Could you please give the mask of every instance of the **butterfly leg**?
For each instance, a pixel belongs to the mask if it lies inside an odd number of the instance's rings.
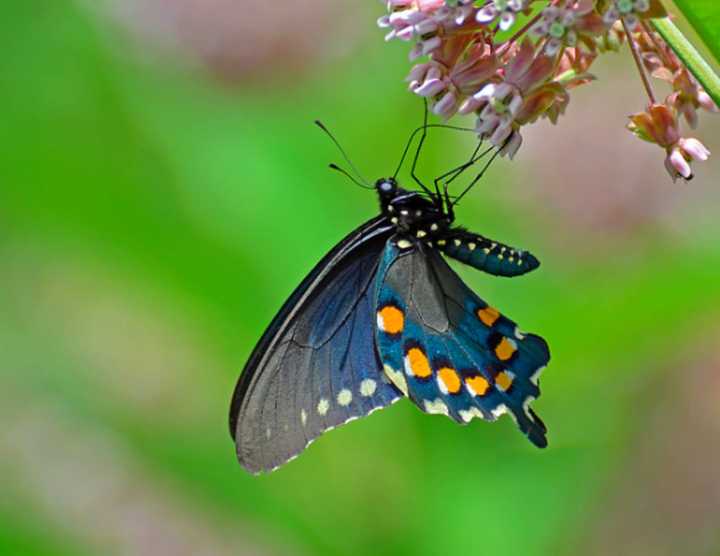
[[[451,201],[449,193],[449,185],[467,169],[469,168],[486,155],[492,148],[487,149],[479,155],[478,154],[482,145],[482,141],[480,141],[474,150],[469,160],[461,165],[437,177],[434,181],[436,190],[439,190],[439,184],[443,181],[443,198],[445,202],[445,209],[451,221],[454,220],[453,202]]]
[[[433,198],[433,193],[423,184],[416,174],[416,169],[422,147],[427,136],[428,120],[428,111],[427,100],[423,98],[424,102],[424,112],[422,132],[413,160],[411,168],[411,176],[416,183],[422,188],[424,192]],[[437,199],[441,198],[437,183],[435,185],[435,196]]]
[[[495,147],[491,147],[491,148],[485,151],[482,155],[483,156],[495,148],[495,151],[485,164],[481,170],[462,192],[454,199],[453,205],[457,205],[457,204],[472,188],[483,176],[489,167],[501,151],[501,149],[496,149]]]

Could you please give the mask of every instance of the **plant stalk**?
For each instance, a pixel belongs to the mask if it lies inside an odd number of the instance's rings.
[[[702,86],[718,107],[720,107],[720,77],[677,27],[669,18],[651,19],[653,26]]]

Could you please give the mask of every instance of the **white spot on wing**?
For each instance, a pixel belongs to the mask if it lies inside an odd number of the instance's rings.
[[[337,401],[340,406],[346,406],[350,404],[352,400],[352,392],[348,389],[342,389],[337,396]]]
[[[403,249],[407,249],[411,247],[412,247],[412,243],[409,241],[404,239],[400,239],[402,240],[397,241],[397,244],[398,248]]]
[[[476,407],[471,407],[467,410],[459,410],[459,414],[462,420],[467,423],[471,421],[475,417],[482,419],[484,419],[482,412]]]
[[[305,410],[303,408],[301,411],[300,417],[301,415],[301,422],[303,426],[305,426],[307,421],[307,414]]]
[[[524,340],[527,334],[522,331],[516,326],[514,332],[515,337],[520,340]]]
[[[322,398],[318,403],[317,407],[317,411],[319,415],[323,416],[327,413],[329,409],[329,405],[330,405],[328,400],[324,398]]]
[[[505,404],[500,404],[495,408],[491,410],[492,415],[496,418],[498,418],[509,411]]]
[[[408,395],[408,391],[407,382],[402,372],[394,370],[388,365],[384,365],[384,371],[389,380],[406,396]]]
[[[522,405],[523,411],[528,418],[532,421],[534,421],[534,419],[530,416],[529,411],[529,407],[532,401],[536,399],[534,396],[530,395],[525,400]]]
[[[372,379],[367,378],[363,380],[360,385],[360,391],[361,395],[367,397],[372,396],[375,392],[377,387],[376,382]]]
[[[448,391],[447,387],[445,383],[441,378],[439,374],[438,374],[436,378],[436,380],[438,387],[443,394],[447,395]]]
[[[446,405],[440,398],[433,401],[428,400],[424,400],[424,408],[426,413],[433,414],[441,414],[448,415],[448,409]]]
[[[384,319],[383,318],[380,311],[378,311],[376,316],[377,320],[377,328],[381,331],[385,331]]]
[[[545,370],[546,366],[541,366],[531,375],[529,379],[532,384],[536,386],[537,386],[538,382],[538,379],[541,373]]]

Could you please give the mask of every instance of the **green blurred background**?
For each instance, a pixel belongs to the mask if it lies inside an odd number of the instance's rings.
[[[323,118],[369,177],[391,174],[407,135],[421,121],[421,103],[404,90],[407,45],[385,44],[373,21],[383,11],[380,3],[319,0],[289,3],[182,0],[31,0],[5,3],[0,32],[0,554],[549,554],[720,555],[720,202],[718,157],[700,166],[691,184],[671,184],[662,167],[662,153],[624,131],[627,114],[643,109],[642,89],[625,52],[598,62],[600,82],[576,91],[562,126],[536,125],[514,164],[499,160],[459,210],[459,222],[483,234],[534,251],[544,265],[532,275],[507,281],[460,269],[480,295],[549,342],[553,355],[536,408],[550,428],[548,450],[535,450],[507,419],[461,427],[402,403],[324,436],[297,460],[269,476],[251,477],[238,466],[226,422],[230,395],[244,360],[270,318],[307,271],[344,234],[376,212],[376,199],[325,167],[340,156],[311,120]],[[469,155],[472,138],[437,131],[423,156],[421,172],[431,178]],[[720,154],[720,126],[708,115],[698,136]]]

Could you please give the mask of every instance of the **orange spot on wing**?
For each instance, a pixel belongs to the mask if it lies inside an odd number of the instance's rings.
[[[392,305],[389,305],[382,308],[378,313],[378,325],[381,330],[389,334],[398,334],[402,332],[404,328],[404,314],[400,309]]]
[[[500,390],[504,392],[508,390],[512,384],[513,379],[507,372],[503,371],[498,374],[495,378],[495,384]]]
[[[498,358],[502,361],[506,361],[510,359],[517,350],[517,346],[515,342],[507,337],[503,337],[502,339],[495,349],[495,353]]]
[[[447,367],[443,367],[439,369],[438,374],[439,379],[440,379],[449,393],[454,394],[458,393],[460,391],[461,385],[460,379],[457,373],[454,369]]]
[[[411,347],[406,354],[406,364],[409,368],[411,374],[419,378],[427,378],[431,376],[432,372],[429,361],[423,351],[417,347]]]
[[[489,306],[478,310],[477,313],[478,318],[487,326],[490,327],[495,323],[500,316],[500,314],[497,309]]]
[[[489,383],[484,377],[480,375],[475,375],[477,376],[467,377],[465,380],[466,384],[474,395],[481,396],[485,395],[490,387]]]

